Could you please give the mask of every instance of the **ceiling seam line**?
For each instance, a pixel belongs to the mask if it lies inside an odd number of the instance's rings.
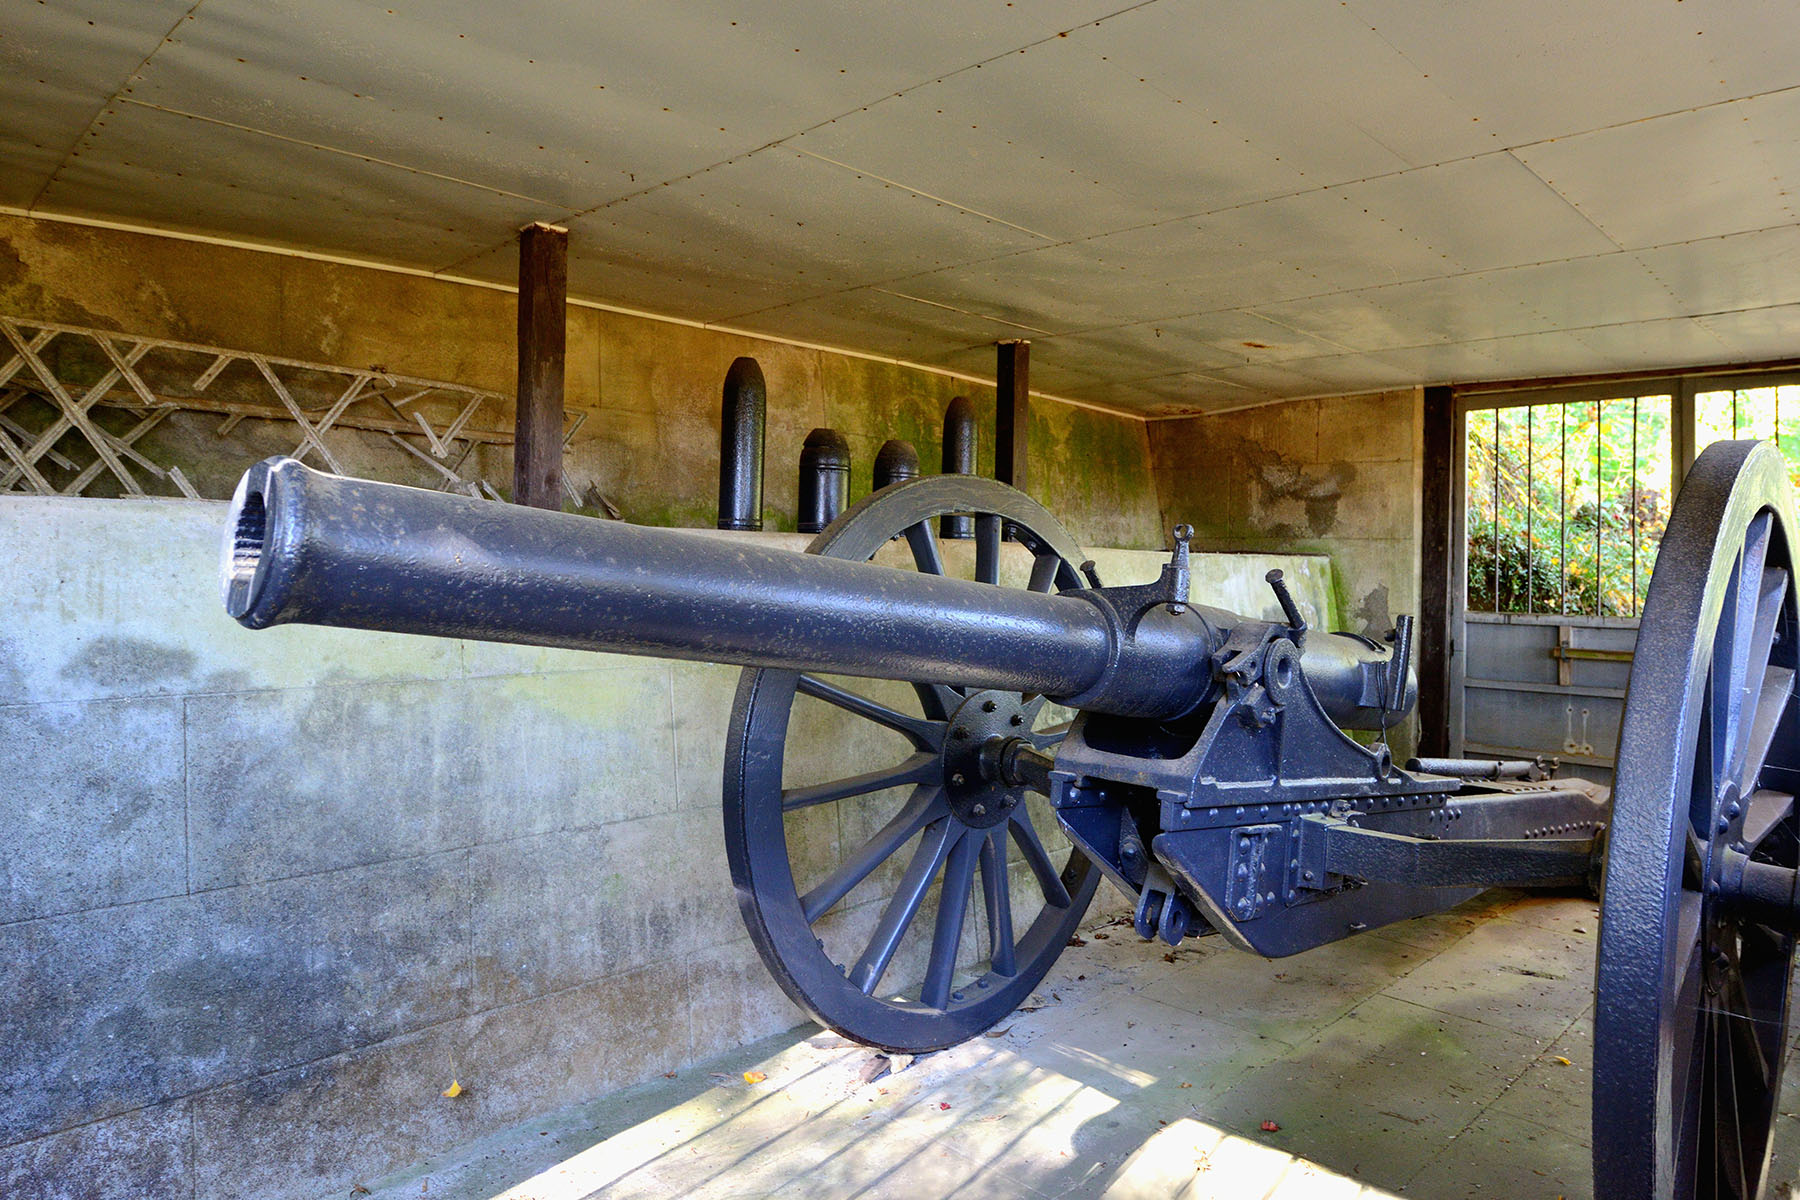
[[[967,214],[985,219],[1051,243],[1058,242],[1056,238],[970,207],[890,178],[799,147],[790,147],[794,152],[841,169],[896,187],[918,196],[949,206]]]
[[[1622,252],[1628,249],[1624,246],[1577,204],[1526,162],[1510,148],[1505,153],[1510,159],[1527,172],[1558,200],[1585,223]]]
[[[1052,331],[1010,320],[957,307],[956,306],[879,287],[868,289],[886,295],[1007,326],[1047,337],[1054,336]]]
[[[514,192],[361,152],[310,141],[217,118],[122,96],[118,102],[201,122],[277,141],[286,144],[314,150],[445,182],[543,207],[561,213],[574,213],[573,207],[521,193]]]
[[[126,76],[112,94],[103,100],[51,173],[33,195],[27,206],[28,211],[34,209],[57,181],[66,167],[92,133],[103,115],[143,73],[153,57],[171,41],[176,31],[197,12],[206,0],[194,0],[193,4],[182,13],[141,60]]]

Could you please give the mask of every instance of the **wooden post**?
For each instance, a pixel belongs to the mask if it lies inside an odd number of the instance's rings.
[[[995,476],[997,480],[1023,490],[1027,488],[1028,476],[1027,457],[1029,421],[1028,403],[1029,383],[1029,340],[1005,340],[997,343]]]
[[[1417,710],[1420,722],[1419,753],[1430,756],[1443,756],[1449,753],[1449,695],[1451,675],[1450,604],[1452,549],[1450,545],[1454,496],[1454,393],[1450,386],[1430,386],[1423,389],[1423,469],[1420,610],[1416,639],[1419,688]]]
[[[567,229],[537,222],[522,228],[520,236],[517,340],[518,377],[514,455],[514,503],[561,510],[566,328]]]

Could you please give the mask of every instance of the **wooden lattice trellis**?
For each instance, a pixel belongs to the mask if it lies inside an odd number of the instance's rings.
[[[503,394],[446,382],[395,374],[378,367],[349,368],[131,334],[0,316],[1,353],[11,350],[0,369],[0,491],[80,496],[98,480],[109,477],[126,496],[144,496],[148,479],[191,498],[200,494],[179,467],[152,462],[135,444],[173,412],[221,415],[221,437],[245,419],[291,421],[300,432],[293,456],[342,474],[343,466],[324,436],[332,429],[380,435],[431,469],[443,489],[502,499],[487,481],[462,473],[467,457],[481,444],[512,444],[512,431],[482,428],[475,419],[488,405],[497,417],[511,408]],[[48,405],[50,417],[33,427],[15,418],[13,408],[28,396]],[[134,420],[119,432],[109,431],[95,417],[102,408],[123,411]],[[220,379],[231,380],[230,395],[221,395]]]

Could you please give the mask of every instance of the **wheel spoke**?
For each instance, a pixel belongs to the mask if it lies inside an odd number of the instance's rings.
[[[913,686],[920,700],[922,710],[928,719],[935,722],[947,722],[950,713],[955,711],[965,697],[964,692],[949,685],[919,682],[915,682]]]
[[[989,830],[983,841],[980,862],[986,911],[990,934],[990,967],[995,974],[1009,978],[1017,972],[1010,900],[1010,883],[1007,873],[1007,836],[1004,829]]]
[[[1770,720],[1777,721],[1785,706],[1786,690],[1771,694],[1769,676],[1782,672],[1781,668],[1770,669],[1769,662],[1777,624],[1788,591],[1788,574],[1781,570],[1767,570],[1762,573],[1755,611],[1744,646],[1745,668],[1738,694],[1738,713],[1735,721],[1730,773],[1743,791],[1753,790],[1755,779],[1746,772],[1748,753],[1758,740],[1759,726]],[[1770,724],[1769,737],[1774,732]]]
[[[866,843],[841,863],[835,871],[800,899],[802,910],[808,926],[814,924],[846,895],[903,847],[930,822],[948,816],[941,789],[919,789],[902,809]]]
[[[1035,592],[1050,592],[1055,585],[1063,560],[1054,552],[1041,553],[1035,557],[1028,584],[1028,589]]]
[[[1714,696],[1718,679],[1710,674],[1702,697],[1689,796],[1689,823],[1703,850],[1709,845],[1713,836],[1714,808],[1721,782],[1713,764],[1718,762]]]
[[[820,784],[784,789],[782,796],[782,809],[786,812],[904,785],[930,782],[939,771],[940,759],[936,753],[920,750],[894,766]]]
[[[921,751],[936,751],[942,748],[943,730],[939,723],[901,713],[864,696],[841,688],[809,675],[800,675],[797,688],[801,693],[826,702],[904,735]]]
[[[1694,1042],[1702,1024],[1700,1009],[1705,956],[1702,941],[1703,901],[1698,893],[1684,889],[1678,896],[1675,926],[1675,960],[1671,991],[1672,1005],[1672,1074],[1677,1085],[1671,1091],[1672,1097],[1685,1097],[1691,1093],[1695,1071],[1703,1068],[1695,1060],[1695,1053],[1705,1054],[1704,1042],[1697,1048]]]
[[[1001,520],[997,515],[984,513],[975,516],[975,532],[976,554],[975,578],[979,583],[998,584],[999,576],[1001,545]]]
[[[1060,744],[1067,736],[1072,726],[1072,722],[1065,721],[1041,730],[1034,730],[1028,736],[1028,740],[1040,750]]]
[[[1750,1182],[1744,1173],[1744,1115],[1736,1100],[1740,1082],[1737,1076],[1737,1054],[1739,1042],[1730,1013],[1719,1013],[1714,1023],[1724,1050],[1720,1082],[1731,1100],[1721,1113],[1727,1128],[1719,1139],[1719,1148],[1730,1152],[1725,1160],[1731,1175],[1737,1179],[1737,1189],[1731,1194],[1750,1200]]]
[[[1791,702],[1795,672],[1792,668],[1770,667],[1765,671],[1750,730],[1744,760],[1738,777],[1743,790],[1754,790],[1760,778],[1776,734]]]
[[[1073,902],[1060,879],[1055,867],[1038,836],[1025,809],[1022,805],[1013,811],[1009,819],[1012,837],[1017,843],[1028,865],[1034,873],[1047,905],[1058,908],[1068,908]]]
[[[926,520],[907,527],[904,533],[912,552],[916,567],[920,572],[941,576],[946,573],[938,542],[930,520]]]
[[[1794,810],[1794,798],[1791,794],[1767,789],[1760,789],[1753,793],[1747,802],[1740,835],[1746,853],[1753,855],[1772,831],[1790,818]]]
[[[978,852],[978,837],[972,830],[964,830],[951,851],[945,867],[932,942],[921,1000],[926,1006],[942,1010],[948,1008],[966,913],[970,899]]]
[[[920,910],[930,886],[950,851],[953,836],[962,829],[948,817],[942,817],[928,826],[903,875],[901,882],[886,906],[869,943],[850,974],[850,982],[866,994],[873,994],[891,962],[905,933]]]
[[[1711,699],[1714,764],[1728,773],[1737,762],[1743,742],[1748,696],[1745,691],[1754,652],[1755,635],[1764,591],[1764,566],[1772,518],[1766,512],[1754,519],[1746,531],[1743,545],[1728,580],[1713,642]]]

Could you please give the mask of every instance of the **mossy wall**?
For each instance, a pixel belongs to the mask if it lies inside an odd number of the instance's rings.
[[[0,216],[0,313],[20,318],[101,328],[350,367],[371,367],[512,394],[515,300],[509,292],[393,271],[67,223]],[[868,490],[874,452],[890,436],[912,441],[927,472],[940,463],[942,410],[959,393],[974,402],[980,431],[980,470],[992,473],[994,389],[915,368],[576,305],[569,309],[565,404],[587,417],[570,446],[565,468],[579,495],[592,488],[634,523],[709,527],[715,520],[721,388],[728,365],[739,354],[756,358],[769,385],[765,527],[795,528],[798,452],[809,429],[828,424],[844,433],[853,449],[852,500]],[[1033,397],[1029,488],[1086,544],[1150,549],[1164,544],[1146,429],[1142,421]],[[170,417],[141,443],[151,459],[181,466],[207,496],[221,496],[245,465],[269,453],[292,452],[297,435],[287,423],[245,421],[222,437],[217,416]],[[341,431],[328,435],[349,471],[411,483],[432,483],[425,469],[380,437]],[[467,465],[504,491],[511,487],[511,449],[485,446]],[[482,414],[489,426],[511,427],[511,411]]]
[[[1186,522],[1194,525],[1196,550],[1316,553],[1329,556],[1342,627],[1379,638],[1400,614],[1418,615],[1421,583],[1422,390],[1406,389],[1372,394],[1302,400],[1207,416],[1151,422],[1149,436],[1164,524]],[[1406,736],[1392,738],[1397,750],[1411,748],[1411,725]]]

